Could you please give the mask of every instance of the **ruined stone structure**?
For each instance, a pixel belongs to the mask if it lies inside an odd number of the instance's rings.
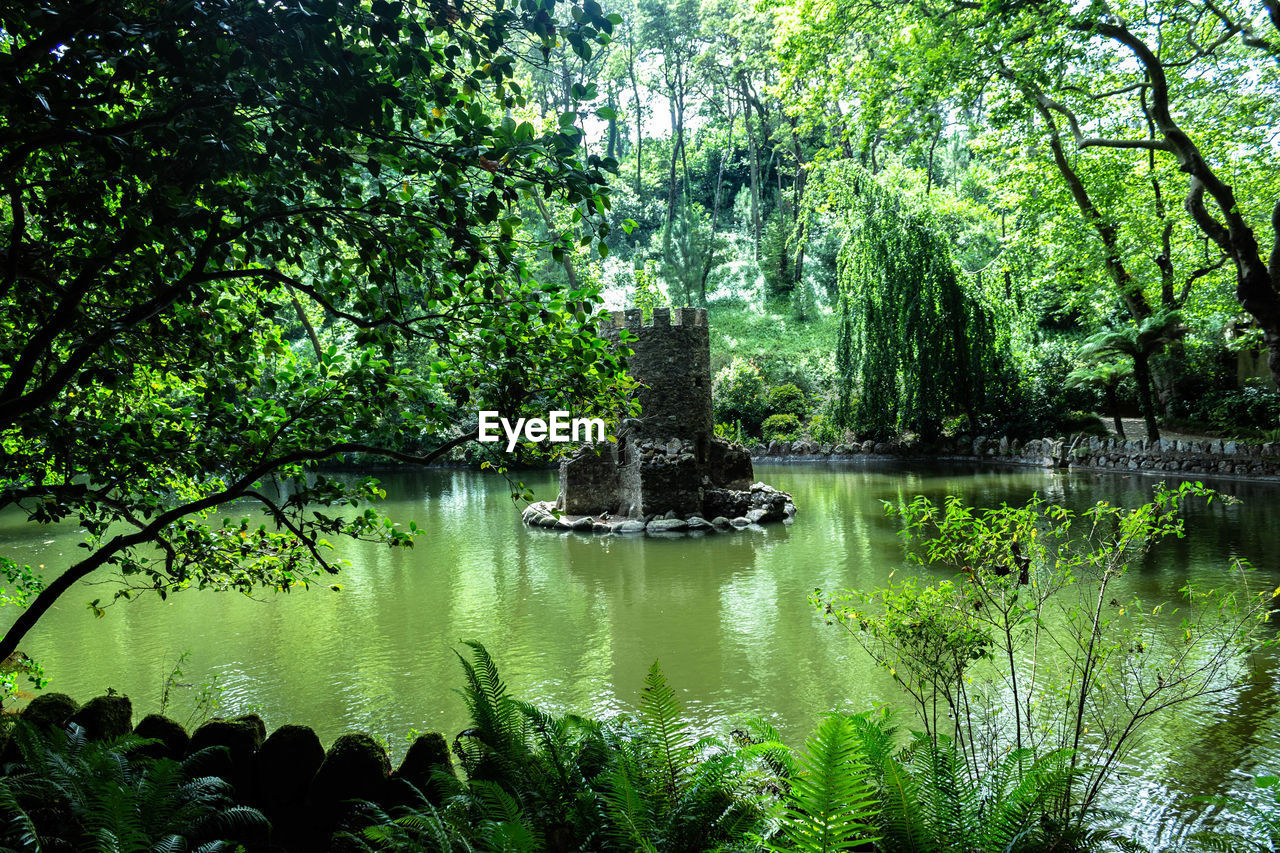
[[[712,407],[709,338],[706,308],[657,308],[651,324],[644,324],[639,309],[616,313],[606,335],[616,342],[624,329],[632,335],[629,371],[638,384],[639,417],[622,419],[614,429],[617,441],[582,445],[574,455],[561,463],[559,474],[560,494],[554,505],[534,504],[525,513],[526,523],[578,529],[672,530],[717,526],[785,520],[796,512],[789,496],[754,481],[750,453],[743,447],[715,437]]]

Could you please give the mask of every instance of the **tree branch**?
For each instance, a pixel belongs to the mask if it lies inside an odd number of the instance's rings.
[[[206,511],[246,496],[261,478],[286,465],[326,459],[341,453],[364,452],[411,464],[427,465],[454,448],[477,437],[475,430],[445,442],[426,455],[409,454],[360,442],[349,442],[334,444],[318,449],[293,451],[260,463],[224,489],[197,500],[174,507],[159,514],[143,528],[132,533],[117,535],[84,560],[72,566],[49,582],[27,606],[0,640],[0,660],[13,653],[23,638],[56,601],[76,583],[110,562],[124,551],[157,540],[164,528],[184,517]]]

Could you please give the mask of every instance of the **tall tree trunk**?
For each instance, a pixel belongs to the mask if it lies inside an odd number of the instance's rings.
[[[687,203],[689,176],[684,128],[685,124],[685,106],[686,82],[683,65],[678,63],[676,70],[676,113],[678,124],[675,132],[679,148],[681,162],[682,178],[681,185],[682,203]]]
[[[616,159],[618,144],[618,131],[616,115],[617,106],[615,101],[614,80],[609,80],[607,86],[607,105],[613,116],[608,120],[606,154],[607,158]]]
[[[748,143],[750,166],[749,174],[750,182],[750,197],[754,258],[758,263],[760,254],[761,229],[760,212],[760,170],[758,146],[751,122],[751,108],[745,80],[740,84],[744,103],[744,118]]]
[[[804,168],[803,155],[797,131],[797,124],[794,117],[791,122],[793,149],[795,161],[795,175],[793,181],[793,205],[792,218],[794,225],[794,235],[796,242],[796,258],[793,273],[793,292],[801,287],[804,267],[805,223],[802,219],[803,197],[806,176]]]
[[[703,267],[700,283],[701,305],[707,305],[707,282],[715,261],[715,248],[718,231],[725,156],[733,150],[733,133],[736,116],[729,105],[728,110],[728,140],[718,162],[716,180],[711,218],[711,237]],[[727,98],[726,103],[731,105],[731,101]]]
[[[1152,383],[1149,362],[1149,355],[1145,354],[1134,355],[1134,373],[1139,393],[1140,404],[1146,428],[1148,439],[1154,441],[1160,438],[1153,401]]]
[[[942,124],[939,120],[939,127],[933,138],[929,148],[927,167],[927,172],[926,195],[931,193],[933,182],[933,176],[935,157],[935,152],[941,136],[942,130]]]
[[[642,187],[643,119],[643,107],[640,96],[635,68],[635,61],[634,38],[628,40],[628,74],[630,79],[635,109],[636,143],[636,160],[635,191],[639,196]]]
[[[1126,436],[1116,396],[1116,384],[1108,384],[1104,390],[1107,409],[1113,418],[1114,427],[1116,432],[1116,436],[1121,440],[1125,440]]]
[[[676,186],[676,172],[680,146],[679,134],[677,128],[679,124],[676,115],[674,95],[669,98],[669,112],[672,129],[672,146],[669,164],[668,191],[667,209],[665,223],[666,229],[669,234],[675,208]]]
[[[549,233],[556,234],[557,229],[554,220],[543,199],[539,193],[530,193],[544,221]],[[564,251],[562,264],[566,272],[567,279],[570,286],[574,290],[578,289],[579,285],[572,261],[571,251]]]

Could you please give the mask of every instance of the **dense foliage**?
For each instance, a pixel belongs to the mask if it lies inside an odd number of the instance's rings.
[[[848,163],[844,169],[826,168],[811,178],[812,185],[826,184],[824,207],[847,216],[846,227],[850,234],[839,261],[842,329],[838,353],[839,395],[834,411],[838,424],[880,439],[911,431],[933,440],[948,416],[963,414],[971,429],[979,426],[978,415],[1002,416],[1010,401],[998,393],[1011,371],[1004,318],[997,319],[984,294],[966,286],[952,258],[948,240],[925,210],[914,209],[909,200],[881,188],[867,171]]]
[[[603,720],[552,712],[510,697],[493,660],[480,644],[471,644],[471,656],[462,659],[471,724],[453,742],[458,769],[446,757],[421,788],[406,776],[389,779],[376,800],[335,804],[328,849],[375,851],[744,851],[930,851],[934,853],[1027,853],[1049,850],[1096,851],[1141,849],[1107,827],[1108,815],[1075,799],[1089,772],[1078,766],[1071,748],[1019,748],[1002,752],[977,769],[960,737],[905,731],[884,713],[832,714],[819,722],[800,750],[791,749],[764,721],[750,721],[726,738],[697,736],[657,663],[649,670],[635,712]],[[73,723],[66,732],[21,722],[11,731],[10,759],[0,780],[0,843],[13,850],[97,849],[238,850],[295,849],[232,785],[218,746],[199,750],[181,762],[154,756],[140,737],[95,742]],[[1204,832],[1193,849],[1219,849],[1240,841]],[[1261,824],[1274,828],[1276,812],[1253,806]],[[1261,788],[1274,789],[1274,779],[1260,777]]]
[[[584,136],[621,161],[614,220],[637,228],[606,237],[616,256],[589,269],[618,305],[633,302],[642,271],[656,273],[670,300],[713,305],[713,321],[739,329],[715,339],[717,367],[741,357],[757,362],[768,385],[799,381],[816,403],[801,432],[847,440],[894,432],[1000,431],[1023,438],[1065,431],[1106,406],[1106,385],[1064,383],[1072,370],[1123,362],[1110,413],[1143,417],[1150,439],[1166,424],[1260,438],[1280,422],[1215,417],[1199,401],[1248,387],[1273,399],[1279,277],[1272,210],[1280,189],[1274,153],[1279,80],[1274,59],[1280,31],[1262,6],[1174,1],[1109,7],[1022,3],[994,10],[944,0],[891,8],[862,0],[788,0],[662,4],[619,1],[619,39],[588,64],[553,49],[548,70],[529,81],[549,110],[563,109],[575,85],[596,95],[601,121],[581,120]],[[889,353],[835,363],[843,338],[842,294],[855,293],[848,320],[856,326],[871,313],[892,256],[905,286],[954,278],[971,303],[946,323],[937,299],[875,314],[868,338],[900,348],[899,361],[924,344],[925,373],[941,362],[964,363],[968,323],[992,350],[986,386],[955,388],[953,401],[891,368],[862,373],[865,364],[893,362]],[[878,411],[888,390],[927,397],[917,414],[869,423],[849,413]],[[831,174],[846,176],[864,170],[860,199],[830,207]],[[901,221],[875,211],[886,193],[914,215]],[[937,266],[909,266],[907,257],[940,259]],[[879,216],[873,233],[856,226]]]
[[[576,24],[552,23],[553,1],[511,9],[334,0],[268,5],[250,1],[102,3],[59,2],[0,5],[0,69],[5,127],[0,136],[0,375],[0,507],[18,505],[35,525],[73,519],[87,531],[87,552],[64,573],[44,578],[6,558],[0,565],[24,611],[0,642],[1,659],[71,584],[102,568],[120,574],[116,597],[188,587],[285,590],[337,565],[324,553],[323,537],[341,534],[407,546],[413,533],[391,526],[363,505],[380,495],[375,483],[352,486],[312,473],[318,461],[358,451],[424,463],[471,437],[478,406],[514,412],[525,404],[572,400],[581,411],[608,404],[619,358],[596,337],[600,303],[590,286],[538,282],[529,274],[527,237],[519,232],[518,202],[529,196],[570,209],[591,233],[605,233],[605,173],[615,163],[583,151],[570,122],[544,127],[513,117],[526,103],[511,50],[569,40],[585,57],[615,26],[594,3],[574,12]],[[271,526],[209,517],[244,497],[266,506]]]
[[[843,626],[893,678],[913,704],[927,739],[956,749],[959,774],[980,787],[1008,755],[1023,755],[1037,762],[1066,762],[1071,808],[1094,809],[1151,721],[1172,709],[1232,689],[1235,654],[1274,644],[1274,633],[1264,630],[1280,590],[1258,589],[1244,564],[1212,584],[1188,581],[1175,598],[1153,602],[1117,593],[1118,583],[1159,540],[1182,533],[1181,507],[1192,498],[1221,498],[1198,484],[1185,483],[1176,489],[1156,488],[1152,501],[1130,510],[1102,502],[1079,514],[1036,498],[1024,506],[976,510],[951,497],[941,506],[924,497],[885,508],[900,520],[915,562],[952,571],[954,578],[908,577],[876,589],[815,593],[814,601],[828,621]],[[1083,822],[1061,809],[1053,817],[1065,824]],[[1044,656],[1050,647],[1060,655],[1051,665]]]
[[[1280,426],[1280,172],[1277,168],[1280,20],[1273,2],[968,3],[783,0],[494,1],[0,0],[0,509],[17,507],[33,526],[69,521],[85,530],[84,554],[49,576],[0,555],[4,602],[22,609],[0,643],[3,660],[61,596],[89,575],[112,573],[116,585],[92,609],[147,591],[290,589],[340,569],[324,546],[336,534],[408,547],[415,536],[376,515],[377,485],[323,477],[320,464],[359,456],[427,463],[470,441],[478,408],[613,410],[622,362],[598,337],[602,307],[712,304],[717,431],[735,439],[843,441],[987,431],[1035,437],[1140,413],[1151,439],[1168,423],[1274,439]],[[829,717],[797,755],[764,726],[727,740],[695,738],[656,666],[635,716],[605,721],[553,714],[510,698],[483,648],[465,666],[473,726],[457,740],[464,776],[443,798],[353,817],[344,842],[378,849],[949,850],[1089,849],[1115,841],[1091,831],[1100,794],[1152,715],[1220,689],[1231,649],[1251,645],[1266,596],[1185,589],[1185,647],[1154,647],[1145,632],[1167,612],[1108,597],[1117,576],[1155,539],[1176,533],[1181,490],[1128,513],[1103,504],[1081,519],[1042,503],[987,512],[920,501],[896,509],[926,562],[961,571],[950,581],[911,580],[821,601],[825,612],[855,633],[918,705],[918,735],[875,717]],[[5,839],[15,850],[114,838],[127,848],[195,846],[257,824],[195,766],[151,763],[131,743],[89,744],[75,731],[43,743],[16,737],[0,799]],[[1052,623],[1075,642],[1070,682],[1048,684],[1028,662]],[[265,508],[270,524],[249,523],[240,500]],[[985,713],[974,715],[973,678],[987,688]]]

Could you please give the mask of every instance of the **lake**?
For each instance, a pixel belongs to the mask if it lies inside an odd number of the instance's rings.
[[[794,524],[682,538],[606,537],[524,528],[502,477],[470,471],[432,470],[379,475],[389,495],[383,510],[400,523],[417,522],[425,531],[411,551],[339,542],[339,552],[353,563],[336,594],[324,582],[310,590],[254,600],[235,594],[187,593],[114,605],[99,620],[84,606],[110,589],[81,586],[65,596],[22,646],[44,664],[51,688],[82,700],[112,688],[133,698],[136,719],[159,707],[162,688],[180,654],[188,652],[168,713],[183,721],[201,691],[219,698],[223,713],[259,712],[271,728],[287,721],[312,725],[326,743],[350,728],[371,731],[402,753],[409,729],[442,731],[450,737],[467,724],[459,687],[461,640],[480,640],[490,649],[513,695],[562,710],[609,715],[635,706],[646,670],[658,659],[690,716],[707,731],[725,731],[743,715],[764,716],[797,745],[826,711],[904,704],[894,684],[840,628],[826,626],[807,601],[814,589],[869,588],[903,565],[903,544],[881,501],[953,494],[978,505],[1023,502],[1035,493],[1078,510],[1102,498],[1132,506],[1148,498],[1155,479],[1144,476],[871,461],[820,465],[758,465],[756,477],[793,494],[800,511]],[[1189,796],[1250,791],[1252,774],[1280,769],[1280,658],[1269,651],[1236,663],[1245,685],[1154,725],[1128,765],[1133,777],[1110,801],[1133,815],[1144,839],[1158,843],[1191,811]],[[1280,484],[1224,482],[1212,484],[1243,499],[1239,505],[1198,506],[1189,515],[1187,538],[1163,543],[1126,578],[1126,588],[1150,603],[1171,598],[1188,578],[1216,579],[1234,556],[1251,560],[1272,588],[1280,584]],[[0,517],[0,547],[9,555],[54,569],[74,558],[79,533],[69,525],[33,536],[17,513]],[[539,499],[555,496],[552,472],[521,474]]]

